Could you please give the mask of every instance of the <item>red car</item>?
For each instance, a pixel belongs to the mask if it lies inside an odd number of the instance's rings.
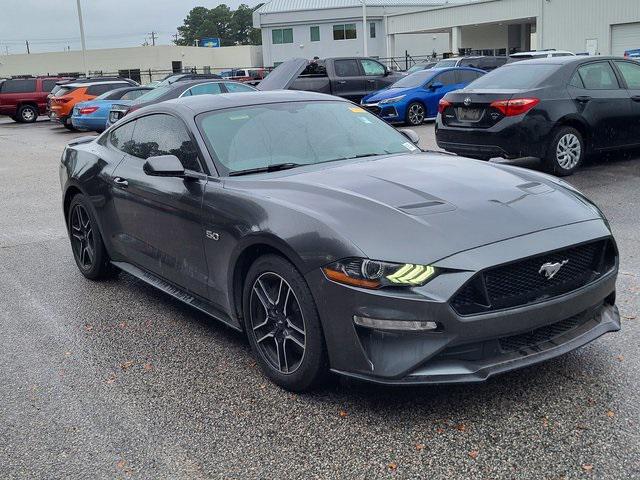
[[[0,115],[5,115],[10,117],[17,122],[31,123],[36,121],[37,117],[46,113],[47,101],[47,96],[59,81],[65,79],[58,77],[44,77],[42,78],[24,78],[10,79],[0,83]]]

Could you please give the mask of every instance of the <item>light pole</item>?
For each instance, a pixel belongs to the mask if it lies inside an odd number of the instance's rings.
[[[81,5],[80,0],[77,0],[77,7],[78,15],[80,30],[81,37],[82,55],[84,69],[86,77],[89,77],[89,72],[88,72],[86,56],[86,47],[84,30],[82,14]]]
[[[363,56],[366,57],[368,56],[367,25],[366,1],[367,0],[360,0],[362,5],[362,10],[363,32]]]

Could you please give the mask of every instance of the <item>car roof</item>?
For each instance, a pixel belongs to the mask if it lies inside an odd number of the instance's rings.
[[[143,112],[150,113],[156,110],[168,109],[182,112],[186,114],[195,115],[206,112],[230,108],[277,103],[319,101],[335,101],[349,103],[348,100],[333,96],[314,92],[282,90],[269,91],[241,92],[210,95],[202,95],[178,98],[151,105],[135,112]]]
[[[568,64],[594,61],[617,60],[625,60],[624,57],[608,56],[560,56],[562,57],[538,58],[529,59],[510,64],[508,65],[525,64],[550,64],[563,65]]]
[[[67,83],[60,86],[67,87],[77,88],[84,87],[88,87],[97,85],[112,84],[127,84],[133,86],[137,86],[131,84],[125,80],[110,80],[108,81],[104,81],[84,82],[78,83],[80,82],[73,82]]]

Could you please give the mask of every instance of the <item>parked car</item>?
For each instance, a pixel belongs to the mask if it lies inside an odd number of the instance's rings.
[[[546,50],[514,53],[509,56],[508,63],[526,60],[544,58],[551,58],[571,56],[575,56],[574,52],[551,49]]]
[[[254,69],[235,69],[224,72],[220,74],[222,78],[226,78],[244,83],[247,83],[251,85],[255,85],[259,84],[261,80],[265,78],[268,72],[267,70],[260,68]]]
[[[406,74],[411,74],[419,71],[426,70],[430,69],[435,67],[438,62],[436,61],[422,61],[424,62],[419,62],[417,63],[407,70]]]
[[[387,121],[392,123],[399,122],[414,126],[423,124],[424,120],[437,118],[439,100],[447,93],[464,87],[486,73],[482,70],[462,67],[425,70],[408,75],[389,87],[380,91],[364,97],[360,103],[363,107]]]
[[[466,56],[464,57],[454,57],[441,60],[432,68],[464,67],[468,67],[477,68],[486,71],[492,71],[507,63],[507,56]]]
[[[263,91],[284,89],[312,91],[334,95],[358,102],[365,96],[388,86],[394,83],[405,75],[393,72],[376,60],[369,58],[346,57],[344,58],[329,58],[321,60],[309,61],[299,58],[286,61],[276,68],[258,85],[258,89]]]
[[[100,81],[117,81],[126,83],[132,86],[138,86],[139,84],[134,80],[122,77],[112,76],[96,76],[85,78],[86,77],[76,78],[65,78],[56,83],[56,85],[48,96],[47,99],[47,115],[49,115],[50,110],[50,106],[51,100],[55,95],[64,85],[72,83],[88,83]]]
[[[257,90],[252,86],[229,80],[204,79],[200,80],[179,81],[171,84],[158,86],[135,100],[121,101],[114,103],[111,108],[107,122],[107,128],[131,112],[146,106],[166,101],[172,99],[197,95],[245,92],[254,92]]]
[[[186,73],[181,73],[177,74],[172,74],[164,78],[157,86],[163,86],[170,85],[177,82],[196,80],[219,79],[223,78],[219,75],[211,73],[210,74]]]
[[[97,97],[93,100],[76,104],[74,108],[71,120],[73,127],[79,130],[91,130],[101,132],[107,128],[107,120],[112,106],[115,102],[124,101],[133,101],[153,89],[149,87],[134,86],[115,89],[105,93]]]
[[[549,176],[507,165],[484,163],[435,152],[424,153],[414,145],[416,133],[402,133],[348,101],[316,93],[281,91],[192,97],[168,101],[135,112],[100,136],[74,140],[63,152],[60,167],[63,207],[73,256],[81,275],[96,281],[120,269],[246,334],[262,372],[283,388],[300,391],[315,387],[330,370],[342,375],[384,384],[409,384],[479,382],[497,374],[542,362],[581,347],[606,333],[621,329],[615,301],[618,254],[609,225],[599,209],[570,186]]]
[[[624,52],[624,57],[630,59],[636,59],[640,60],[640,49],[631,49],[633,50],[628,50]]]
[[[74,129],[71,119],[75,105],[79,103],[94,99],[102,94],[116,89],[130,86],[130,83],[122,80],[108,80],[110,81],[98,80],[100,81],[82,82],[73,82],[63,85],[50,100],[50,109],[49,116],[52,121],[56,121],[60,123],[66,128],[70,130]]]
[[[31,123],[36,121],[38,116],[46,113],[47,103],[47,97],[49,93],[60,79],[59,77],[40,77],[38,78],[24,78],[8,79],[0,84],[0,115],[5,115],[10,117],[17,122]]]
[[[515,158],[529,156],[541,158],[549,171],[558,175],[569,175],[579,168],[587,153],[640,146],[640,64],[623,58],[568,56],[526,61],[510,64],[475,81],[464,89],[447,94],[441,101],[436,126],[436,139],[440,148],[463,155],[486,159],[493,157]]]

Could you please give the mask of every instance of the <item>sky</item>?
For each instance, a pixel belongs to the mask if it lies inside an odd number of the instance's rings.
[[[255,7],[259,0],[228,0],[221,2],[206,0],[81,0],[87,45],[90,49],[135,46],[143,44],[146,40],[150,42],[150,32],[155,31],[157,35],[156,44],[170,44],[178,26],[182,25],[184,19],[192,8],[196,6],[214,7],[220,3],[224,3],[234,10],[241,2]],[[76,6],[76,0],[0,0],[0,55],[9,54],[26,53],[25,41],[29,40],[31,52],[62,51],[69,47],[73,50],[80,49],[80,37]]]

